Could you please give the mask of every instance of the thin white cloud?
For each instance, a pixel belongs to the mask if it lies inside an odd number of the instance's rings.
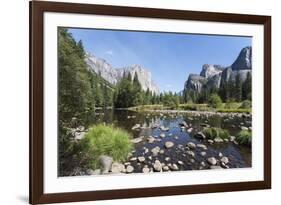
[[[106,54],[111,55],[113,55],[113,51],[112,50],[108,50],[107,49]]]

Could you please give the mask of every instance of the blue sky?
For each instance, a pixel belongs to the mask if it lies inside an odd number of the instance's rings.
[[[154,81],[162,91],[169,91],[177,92],[183,89],[184,83],[187,79],[190,73],[195,73],[199,74],[203,64],[217,64],[225,66],[231,65],[234,61],[243,47],[247,46],[251,46],[251,37],[224,36],[206,35],[183,34],[169,33],[144,32],[122,31],[87,29],[69,29],[76,41],[82,40],[85,50],[100,58],[103,58],[115,68],[119,68],[135,64],[141,65],[152,73],[152,77]]]

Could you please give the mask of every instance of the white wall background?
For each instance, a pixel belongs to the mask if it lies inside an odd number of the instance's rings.
[[[0,204],[11,205],[28,204],[28,91],[28,57],[29,59],[28,48],[29,37],[28,30],[28,1],[24,0],[7,0],[1,2],[0,11],[1,18],[0,45],[0,94],[1,98],[0,103],[0,162],[1,166],[0,171]],[[272,100],[273,110],[272,124],[273,138],[272,148],[273,162],[273,189],[264,191],[255,191],[191,195],[132,199],[77,203],[70,203],[75,204],[119,205],[160,204],[206,204],[210,205],[215,204],[226,204],[230,205],[234,204],[255,203],[270,203],[274,204],[274,201],[280,201],[279,196],[281,192],[281,164],[280,160],[281,154],[281,138],[278,130],[281,99],[280,84],[281,67],[279,67],[281,36],[281,15],[279,1],[273,0],[181,0],[82,0],[84,1],[73,0],[73,2],[77,2],[120,5],[130,6],[153,7],[176,9],[210,11],[227,12],[271,15],[273,19],[272,49],[272,78],[273,96]]]

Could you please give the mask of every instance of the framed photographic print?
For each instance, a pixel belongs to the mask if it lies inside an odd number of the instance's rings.
[[[30,1],[30,203],[33,204],[172,195],[260,189],[271,189],[271,16],[266,16],[143,8],[50,2]]]

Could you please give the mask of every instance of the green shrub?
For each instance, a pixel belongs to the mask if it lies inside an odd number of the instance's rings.
[[[227,130],[220,128],[204,128],[203,132],[209,140],[210,139],[216,139],[214,138],[218,137],[222,139],[228,139],[229,137],[229,132]]]
[[[219,95],[217,94],[212,94],[209,99],[209,105],[214,108],[220,108],[222,105],[222,101]]]
[[[245,109],[250,109],[251,107],[251,101],[247,100],[244,100],[241,105],[240,108]]]
[[[250,131],[246,130],[241,130],[243,131],[240,131],[236,137],[236,140],[239,144],[251,146],[252,138],[252,133]]]
[[[92,126],[81,141],[81,143],[84,149],[83,150],[90,156],[91,162],[91,166],[95,168],[98,164],[98,159],[100,155],[107,155],[112,157],[114,161],[118,161],[121,162],[126,160],[129,153],[133,147],[130,141],[130,135],[125,131],[119,128],[117,128],[111,125],[104,125],[100,124]]]
[[[231,99],[227,101],[224,106],[225,109],[235,109],[239,108],[241,104],[237,102],[236,102],[232,99]]]

